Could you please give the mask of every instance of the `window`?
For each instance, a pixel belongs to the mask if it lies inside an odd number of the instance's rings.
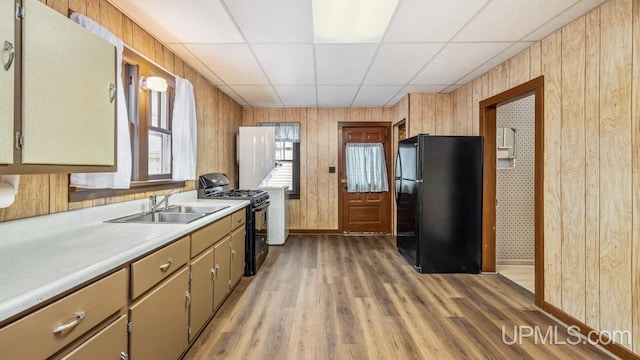
[[[272,178],[268,185],[277,186],[286,185],[290,187],[287,193],[292,198],[299,198],[300,194],[300,123],[258,123],[258,126],[268,126],[276,128],[275,135],[275,153],[276,167],[272,173]]]
[[[131,185],[129,189],[102,189],[69,187],[69,201],[74,202],[100,198],[184,187],[185,181],[172,181],[172,125],[173,103],[175,96],[175,80],[172,75],[143,57],[125,47],[124,51],[122,72],[125,96],[126,108],[128,113],[132,152],[132,172]],[[139,84],[139,77],[144,76],[158,76],[164,78],[168,84],[168,90],[164,92],[142,90]]]
[[[125,95],[130,126],[132,153],[132,182],[143,182],[153,180],[170,180],[172,176],[172,118],[175,83],[173,77],[168,74],[161,69],[135,54],[125,51],[124,75],[125,79]],[[164,78],[169,85],[167,92],[161,92],[142,89],[139,84],[140,76],[158,76]]]

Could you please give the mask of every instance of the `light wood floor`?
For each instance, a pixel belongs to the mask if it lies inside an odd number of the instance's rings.
[[[507,345],[501,340],[504,327],[507,341],[512,341],[515,326],[539,326],[542,333],[556,323],[534,307],[532,295],[498,275],[422,275],[415,272],[397,252],[393,238],[389,236],[354,237],[332,236],[290,236],[284,246],[272,247],[265,263],[255,277],[243,279],[187,354],[184,359],[478,359],[588,359],[609,358],[596,348],[586,345],[534,344],[534,338],[525,338],[521,344]],[[558,342],[567,340],[565,331],[559,326]]]
[[[536,292],[535,291],[535,269],[534,265],[506,265],[498,264],[496,267],[497,272],[512,281],[526,289],[532,293]]]

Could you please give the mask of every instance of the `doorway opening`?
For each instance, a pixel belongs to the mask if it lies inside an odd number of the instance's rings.
[[[535,144],[535,94],[531,93],[523,98],[498,104],[497,109],[497,126],[496,143],[497,158],[496,181],[496,269],[498,273],[535,294],[534,283],[534,240],[535,217],[534,212]]]
[[[508,171],[509,169],[498,169],[498,165],[506,167],[513,166],[517,158],[513,152],[509,143],[510,131],[506,129],[498,135],[498,107],[533,95],[534,119],[534,132],[533,187],[534,217],[533,221],[534,283],[533,291],[536,305],[541,306],[544,298],[543,217],[543,148],[544,80],[542,76],[480,102],[480,133],[484,138],[483,201],[482,272],[497,272],[497,250],[496,246],[497,230],[497,209],[500,205],[500,200],[497,196],[497,171]],[[509,128],[507,125],[500,128]],[[512,132],[517,133],[517,128]]]

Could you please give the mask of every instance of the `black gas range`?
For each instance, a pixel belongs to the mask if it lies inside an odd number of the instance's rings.
[[[245,276],[250,276],[255,274],[264,261],[268,253],[269,249],[267,242],[267,214],[269,203],[269,194],[263,190],[228,190],[229,181],[225,174],[217,173],[212,173],[200,176],[199,181],[198,198],[205,199],[248,200],[250,200],[250,205],[246,207],[246,225],[245,248]]]

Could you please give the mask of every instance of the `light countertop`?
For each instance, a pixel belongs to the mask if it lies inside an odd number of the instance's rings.
[[[197,199],[196,190],[174,195],[170,199],[170,204],[201,205],[229,205],[227,208],[186,224],[105,223],[104,221],[148,210],[148,200],[139,200],[0,223],[0,323],[45,301],[123,265],[130,261],[154,250],[197,229],[247,206],[250,202],[246,200],[211,200]]]

